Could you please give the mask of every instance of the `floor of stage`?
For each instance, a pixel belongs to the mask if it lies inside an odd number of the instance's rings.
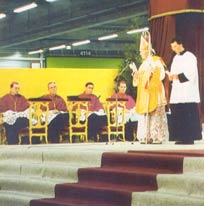
[[[105,142],[100,142],[76,143],[72,143],[48,144],[42,144],[22,145],[0,145],[0,149],[11,147],[15,147],[20,148],[18,147],[25,148],[53,148],[51,147],[58,148],[72,149],[76,150],[79,149],[92,150],[103,151],[101,152],[108,151],[118,151],[139,150],[177,150],[184,149],[188,150],[193,149],[204,149],[204,140],[198,140],[200,141],[195,141],[194,144],[190,145],[180,144],[182,145],[176,145],[175,142],[171,141],[164,142],[161,144],[141,144],[141,143],[137,141],[133,142],[127,142],[115,141],[107,143]]]

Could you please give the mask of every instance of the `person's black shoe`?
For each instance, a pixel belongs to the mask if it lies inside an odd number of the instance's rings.
[[[175,144],[182,144],[187,145],[194,144],[194,141],[188,141],[184,142],[180,141],[176,141],[178,142],[175,142]]]
[[[186,141],[188,142],[184,142],[183,144],[194,144],[194,141]]]

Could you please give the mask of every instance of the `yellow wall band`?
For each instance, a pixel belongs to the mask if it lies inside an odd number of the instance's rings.
[[[100,100],[104,102],[106,98],[110,96],[114,91],[114,80],[118,73],[118,69],[92,69],[80,69],[73,68],[65,69],[67,68],[54,69],[48,68],[50,69],[0,69],[0,74],[1,78],[0,83],[0,97],[4,95],[9,92],[10,88],[9,87],[11,82],[16,81],[20,83],[20,93],[27,98],[43,96],[41,95],[48,93],[47,86],[48,82],[53,81],[57,82],[58,90],[58,94],[66,100],[67,95],[77,95],[83,92],[85,83],[90,81],[95,84],[94,92],[97,96],[101,96]]]

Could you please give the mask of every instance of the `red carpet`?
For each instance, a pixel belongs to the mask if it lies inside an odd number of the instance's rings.
[[[79,169],[78,174],[79,182],[74,184],[60,184],[55,186],[55,198],[32,200],[30,203],[31,206],[131,206],[131,193],[134,191],[144,191],[157,190],[156,174],[182,173],[183,169],[183,160],[185,156],[204,156],[204,150],[190,151],[182,150],[170,151],[130,151],[127,153],[119,153],[107,152],[103,154],[101,166],[100,168],[89,168]]]

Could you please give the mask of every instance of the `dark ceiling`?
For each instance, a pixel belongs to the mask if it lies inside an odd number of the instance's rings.
[[[126,31],[139,28],[148,27],[148,4],[149,0],[59,0],[55,2],[46,2],[46,0],[0,0],[0,13],[6,13],[7,17],[3,19],[0,19],[0,53],[6,53],[8,54],[17,51],[23,53],[40,49],[44,49],[44,55],[80,55],[103,56],[122,56],[126,48],[134,44],[139,36],[138,34],[127,35]],[[84,40],[88,39],[92,42],[86,45],[74,47],[72,46],[70,50],[64,49],[53,51],[48,51],[50,47],[64,44],[67,45],[71,45],[75,42]],[[18,7],[31,2],[36,2],[39,7],[20,13],[14,13],[12,10]],[[112,34],[117,33],[119,38],[99,42],[98,37]]]

